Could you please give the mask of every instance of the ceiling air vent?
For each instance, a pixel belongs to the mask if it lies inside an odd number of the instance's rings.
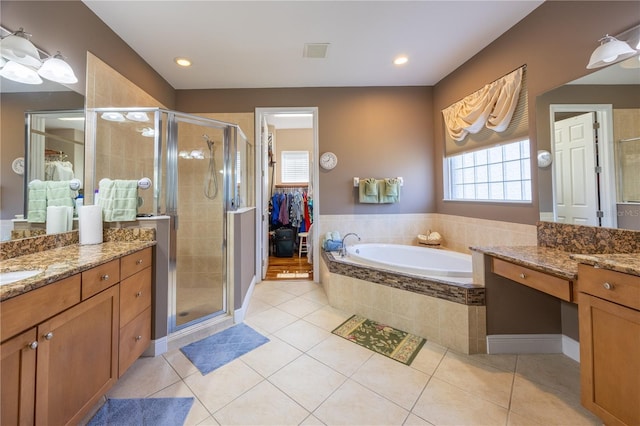
[[[305,43],[303,53],[303,57],[308,58],[326,58],[328,49],[330,43]]]

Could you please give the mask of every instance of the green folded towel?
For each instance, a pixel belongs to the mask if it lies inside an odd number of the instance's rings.
[[[138,201],[138,196],[137,192],[138,184],[137,180],[113,180],[104,178],[99,183],[99,200],[98,204],[102,207],[104,222],[129,221],[136,220]]]
[[[377,203],[379,202],[378,198],[377,183],[376,181],[376,191],[375,195],[368,195],[366,188],[368,184],[366,181],[370,179],[360,180],[359,187],[359,203]]]
[[[395,203],[399,202],[400,198],[400,186],[398,180],[394,178],[388,178],[381,181],[381,185],[384,185],[384,190],[381,190],[380,200],[378,201],[381,203]]]
[[[46,209],[47,205],[46,196],[47,192],[46,187],[46,182],[37,179],[29,183],[28,188],[28,205],[27,220],[31,223],[45,223],[46,217]]]
[[[372,178],[368,178],[364,180],[365,184],[365,195],[368,196],[376,196],[377,198],[378,192],[378,184],[376,179]]]
[[[387,178],[384,180],[385,184],[385,195],[393,197],[398,195],[398,180],[394,178]]]
[[[74,192],[70,187],[70,181],[46,181],[46,202],[47,206],[57,206],[74,207],[74,202],[75,196]]]

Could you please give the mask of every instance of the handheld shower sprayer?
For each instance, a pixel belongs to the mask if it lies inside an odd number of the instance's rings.
[[[213,199],[217,196],[218,190],[218,176],[217,176],[214,152],[215,148],[215,143],[207,134],[203,134],[202,136],[207,144],[209,151],[209,161],[207,173],[205,177],[204,188],[204,195],[209,199]]]

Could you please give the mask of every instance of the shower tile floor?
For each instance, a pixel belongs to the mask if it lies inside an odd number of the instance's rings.
[[[332,309],[321,286],[309,281],[265,281],[256,286],[245,320],[246,324],[269,338],[269,342],[205,376],[201,374],[178,349],[154,358],[140,358],[109,392],[108,398],[131,398],[194,397],[195,401],[186,420],[187,425],[280,425],[289,424],[322,425],[601,425],[601,421],[579,405],[579,364],[561,354],[527,355],[463,355],[427,341],[411,366],[406,366],[331,334],[332,330],[353,314]]]

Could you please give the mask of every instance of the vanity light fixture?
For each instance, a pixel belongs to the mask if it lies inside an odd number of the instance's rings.
[[[403,65],[407,63],[408,61],[408,57],[403,55],[404,56],[400,56],[394,59],[393,63],[396,65]]]
[[[17,62],[10,60],[5,65],[0,71],[0,76],[16,82],[33,85],[42,84],[43,82],[37,72],[31,68]]]
[[[141,135],[144,137],[154,137],[155,135],[155,129],[154,129],[150,127],[146,127],[141,130]]]
[[[59,51],[57,54],[45,60],[38,71],[38,74],[46,79],[64,84],[73,84],[78,82],[78,80],[69,64],[64,61]]]
[[[638,53],[637,51],[631,48],[628,43],[617,39],[607,34],[599,40],[600,44],[594,51],[591,56],[588,65],[585,67],[588,69],[599,68],[630,57]]]
[[[42,64],[38,50],[28,38],[31,35],[24,32],[23,27],[4,38],[0,41],[0,54],[7,59],[24,65],[35,67],[39,67]]]
[[[29,39],[30,34],[25,33],[22,27],[18,31],[12,32],[0,26],[4,32],[10,33],[0,40],[0,66],[3,70],[9,67],[8,71],[0,73],[3,77],[17,82],[29,84],[42,84],[40,76],[52,81],[63,84],[76,84],[78,80],[69,64],[63,60],[60,52],[53,56],[36,47]],[[40,53],[47,57],[43,64]]]
[[[188,67],[192,65],[192,63],[189,59],[181,57],[176,57],[174,60],[177,65],[184,67]]]

